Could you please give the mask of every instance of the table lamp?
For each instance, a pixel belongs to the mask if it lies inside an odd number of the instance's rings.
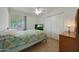
[[[69,35],[71,31],[70,32],[71,25],[67,25],[68,31]]]

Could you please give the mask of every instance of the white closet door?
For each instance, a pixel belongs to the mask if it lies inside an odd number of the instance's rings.
[[[57,20],[56,21],[56,16],[52,16],[54,17],[51,17],[51,22],[50,20],[51,28],[51,33],[53,38],[56,38],[57,34],[57,28],[56,24]]]
[[[64,14],[62,13],[63,14],[56,15],[56,27],[57,39],[59,39],[59,34],[63,32],[64,32],[64,26],[65,28],[64,23]]]
[[[63,15],[65,14],[62,13],[60,14],[58,14],[53,16],[53,15],[45,18],[44,22],[44,26],[45,28],[44,27],[46,34],[47,32],[48,36],[50,36],[56,39],[59,39],[59,34],[64,31],[64,16]]]
[[[64,31],[64,26],[65,28],[64,23],[64,15],[63,17],[64,14],[63,13],[56,16],[56,18],[57,22],[56,20],[57,25],[56,23],[57,29],[57,34],[59,34]]]
[[[50,21],[51,21],[49,17],[47,18],[45,18],[44,23],[44,31],[48,34],[46,35],[51,36],[51,26]]]

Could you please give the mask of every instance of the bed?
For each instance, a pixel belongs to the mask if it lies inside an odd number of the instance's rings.
[[[7,31],[1,32],[0,35],[0,51],[9,52],[15,52],[20,51],[29,47],[37,43],[43,41],[41,40],[46,40],[47,38],[46,34],[42,31],[38,30],[33,30],[21,31],[13,30],[9,30]]]

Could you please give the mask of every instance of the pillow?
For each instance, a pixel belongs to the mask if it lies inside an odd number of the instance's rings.
[[[16,29],[7,29],[3,31],[0,31],[0,35],[6,35],[10,34],[11,35],[15,35],[17,31]]]

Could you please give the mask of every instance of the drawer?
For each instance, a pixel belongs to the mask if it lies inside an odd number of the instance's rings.
[[[65,51],[69,52],[74,51],[78,51],[78,40],[74,38],[69,37],[61,35],[59,37],[59,47],[60,51],[64,52],[62,51],[67,52]]]

